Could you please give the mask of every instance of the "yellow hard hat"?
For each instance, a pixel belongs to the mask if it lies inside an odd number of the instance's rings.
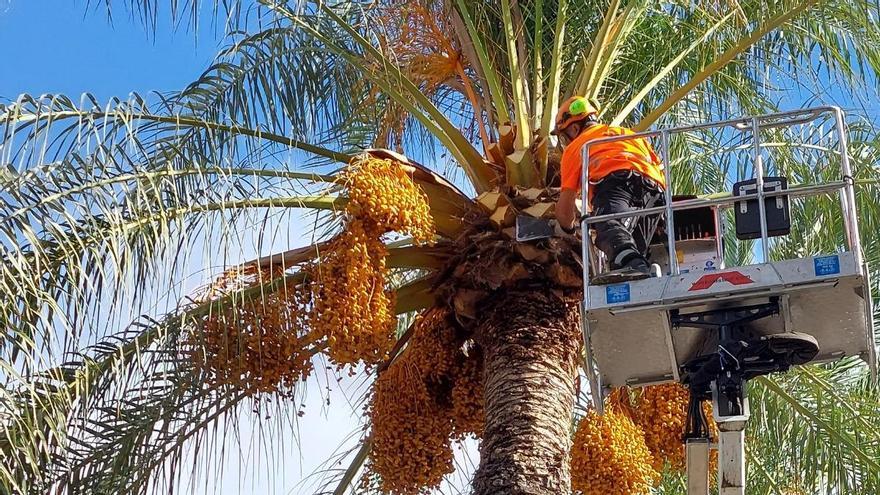
[[[588,99],[582,96],[573,96],[565,100],[560,106],[556,118],[556,124],[555,129],[550,133],[556,135],[564,128],[574,123],[586,119],[592,115],[597,115],[599,110],[597,101],[593,99]]]

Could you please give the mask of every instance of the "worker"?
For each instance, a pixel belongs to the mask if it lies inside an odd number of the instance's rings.
[[[645,138],[624,140],[591,145],[589,149],[589,200],[594,215],[611,214],[665,204],[665,181],[662,164]],[[576,199],[581,191],[582,153],[584,145],[593,140],[607,137],[635,134],[631,129],[603,124],[598,121],[598,103],[581,96],[572,96],[561,105],[556,118],[556,126],[552,133],[558,137],[565,148],[561,159],[561,192],[555,209],[558,226],[567,233],[573,232],[576,225]],[[619,280],[634,280],[659,274],[659,267],[650,265],[647,259],[647,248],[655,229],[631,229],[634,217],[592,224],[596,233],[595,244],[609,260],[612,271],[594,280],[594,283],[612,283]],[[656,216],[639,223],[643,226],[652,223],[656,227],[660,217]]]

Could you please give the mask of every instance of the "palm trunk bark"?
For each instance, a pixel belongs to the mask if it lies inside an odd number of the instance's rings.
[[[569,465],[570,429],[574,400],[574,381],[579,340],[578,312],[576,304],[566,303],[549,294],[522,291],[509,293],[490,302],[475,333],[484,354],[484,374],[486,423],[480,448],[481,463],[472,482],[475,495],[507,495],[530,494],[564,495],[571,493]]]

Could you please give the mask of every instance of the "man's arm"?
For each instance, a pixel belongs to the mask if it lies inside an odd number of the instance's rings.
[[[569,231],[575,227],[576,205],[577,191],[570,189],[562,189],[555,207],[555,213],[557,221],[562,228]]]

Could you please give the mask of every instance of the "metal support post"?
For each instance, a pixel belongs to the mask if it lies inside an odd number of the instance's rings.
[[[855,212],[856,206],[854,191],[854,180],[848,154],[848,145],[843,112],[840,108],[834,107],[835,126],[838,134],[838,149],[840,156],[843,179],[846,183],[841,194],[842,211],[849,250],[854,253],[856,265],[861,266],[863,262],[857,216]]]
[[[716,247],[716,254],[718,258],[718,269],[725,269],[724,254],[724,225],[721,217],[723,208],[719,207],[712,208],[715,232],[716,237],[715,241]]]
[[[709,491],[709,460],[710,442],[708,438],[686,439],[686,451],[687,495],[708,495]]]
[[[663,162],[666,186],[664,192],[665,196],[666,218],[666,226],[668,255],[670,275],[679,275],[680,273],[675,245],[675,231],[672,198],[672,187],[671,166],[669,160],[669,132],[665,130],[660,133],[661,145],[661,158]]]
[[[745,495],[746,474],[745,463],[745,455],[744,432],[746,421],[727,421],[718,423],[719,431],[719,477],[719,495]]]
[[[585,369],[590,386],[591,395],[594,406],[599,414],[604,414],[604,399],[601,387],[601,378],[597,371],[592,350],[590,324],[585,304],[581,304],[581,325],[584,350]]]
[[[757,195],[760,221],[762,252],[762,262],[765,263],[769,262],[769,241],[766,214],[766,210],[764,186],[764,172],[763,159],[761,151],[760,126],[760,121],[759,117],[752,117],[752,126],[754,154],[754,169],[756,176]]]
[[[719,495],[745,495],[746,476],[745,455],[745,443],[744,430],[750,414],[745,387],[745,381],[739,370],[731,369],[724,372],[711,382],[711,387],[713,402],[713,414],[719,429],[719,444],[718,485]]]
[[[863,288],[866,307],[865,317],[866,315],[867,341],[868,354],[865,358],[869,366],[871,377],[875,384],[878,383],[878,363],[877,350],[875,342],[876,334],[876,330],[874,322],[874,308],[873,299],[871,293],[872,284],[871,275],[867,263],[863,263],[862,269],[865,276],[865,280]]]
[[[589,319],[589,313],[591,305],[590,290],[590,273],[592,268],[590,248],[591,244],[587,216],[589,208],[589,144],[586,144],[582,152],[581,161],[582,165],[581,176],[581,185],[582,213],[580,224],[582,241],[583,287],[583,302],[581,306],[581,326],[584,349],[584,355],[586,371],[590,385],[594,405],[600,414],[604,414],[604,402],[602,394],[600,378],[595,367],[591,344],[591,333]]]
[[[586,144],[582,152],[581,161],[582,165],[581,176],[581,190],[582,206],[583,210],[580,222],[582,242],[583,287],[584,293],[584,316],[590,311],[590,272],[592,268],[591,264],[590,249],[591,239],[589,233],[589,226],[587,218],[590,208],[588,200],[589,178],[589,144]],[[586,318],[582,318],[582,324],[586,323]],[[586,342],[586,334],[584,337]]]

